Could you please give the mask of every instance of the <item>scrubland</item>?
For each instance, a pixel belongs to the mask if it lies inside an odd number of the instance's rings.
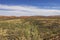
[[[60,40],[60,17],[46,17],[42,16],[44,17],[39,16],[35,16],[27,17],[28,16],[24,17],[25,16],[21,17],[14,17],[16,16],[8,17],[2,17],[4,16],[0,17],[0,40]]]

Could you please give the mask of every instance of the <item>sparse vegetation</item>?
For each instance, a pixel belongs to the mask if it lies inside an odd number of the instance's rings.
[[[0,17],[0,40],[60,40],[60,18],[59,20],[60,17],[47,17],[41,16],[43,17],[37,16],[33,16],[29,17],[25,16],[27,17],[14,17],[16,16],[8,17],[2,17],[4,16]]]

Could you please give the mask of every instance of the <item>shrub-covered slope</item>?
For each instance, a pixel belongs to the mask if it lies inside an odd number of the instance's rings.
[[[2,18],[0,17],[1,18],[0,21],[0,40],[60,40],[60,18],[59,20],[60,17],[44,17],[42,16],[43,17],[39,16],[41,17],[37,16],[26,17],[28,16],[24,17],[25,16],[21,17],[12,17],[14,16],[10,17],[10,20],[8,16],[8,19],[6,16],[5,20],[2,16]]]

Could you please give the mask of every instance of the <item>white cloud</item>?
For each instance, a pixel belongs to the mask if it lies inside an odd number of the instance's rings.
[[[31,6],[14,6],[2,5],[0,3],[0,15],[5,15],[18,16],[24,16],[28,15],[26,16],[33,15],[46,15],[44,16],[51,15],[60,15],[60,10],[56,10],[48,9],[41,9],[37,7]],[[1,10],[2,9],[4,10]]]

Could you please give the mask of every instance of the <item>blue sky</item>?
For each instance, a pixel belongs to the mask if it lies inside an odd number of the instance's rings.
[[[42,15],[46,16],[51,15],[60,15],[60,0],[0,0],[0,15],[4,15],[13,16],[25,16],[28,15],[26,16],[33,15]]]
[[[56,7],[60,6],[60,0],[0,0],[0,4],[11,5],[28,5],[41,7],[48,6],[53,7],[56,6],[54,7],[58,6]]]

